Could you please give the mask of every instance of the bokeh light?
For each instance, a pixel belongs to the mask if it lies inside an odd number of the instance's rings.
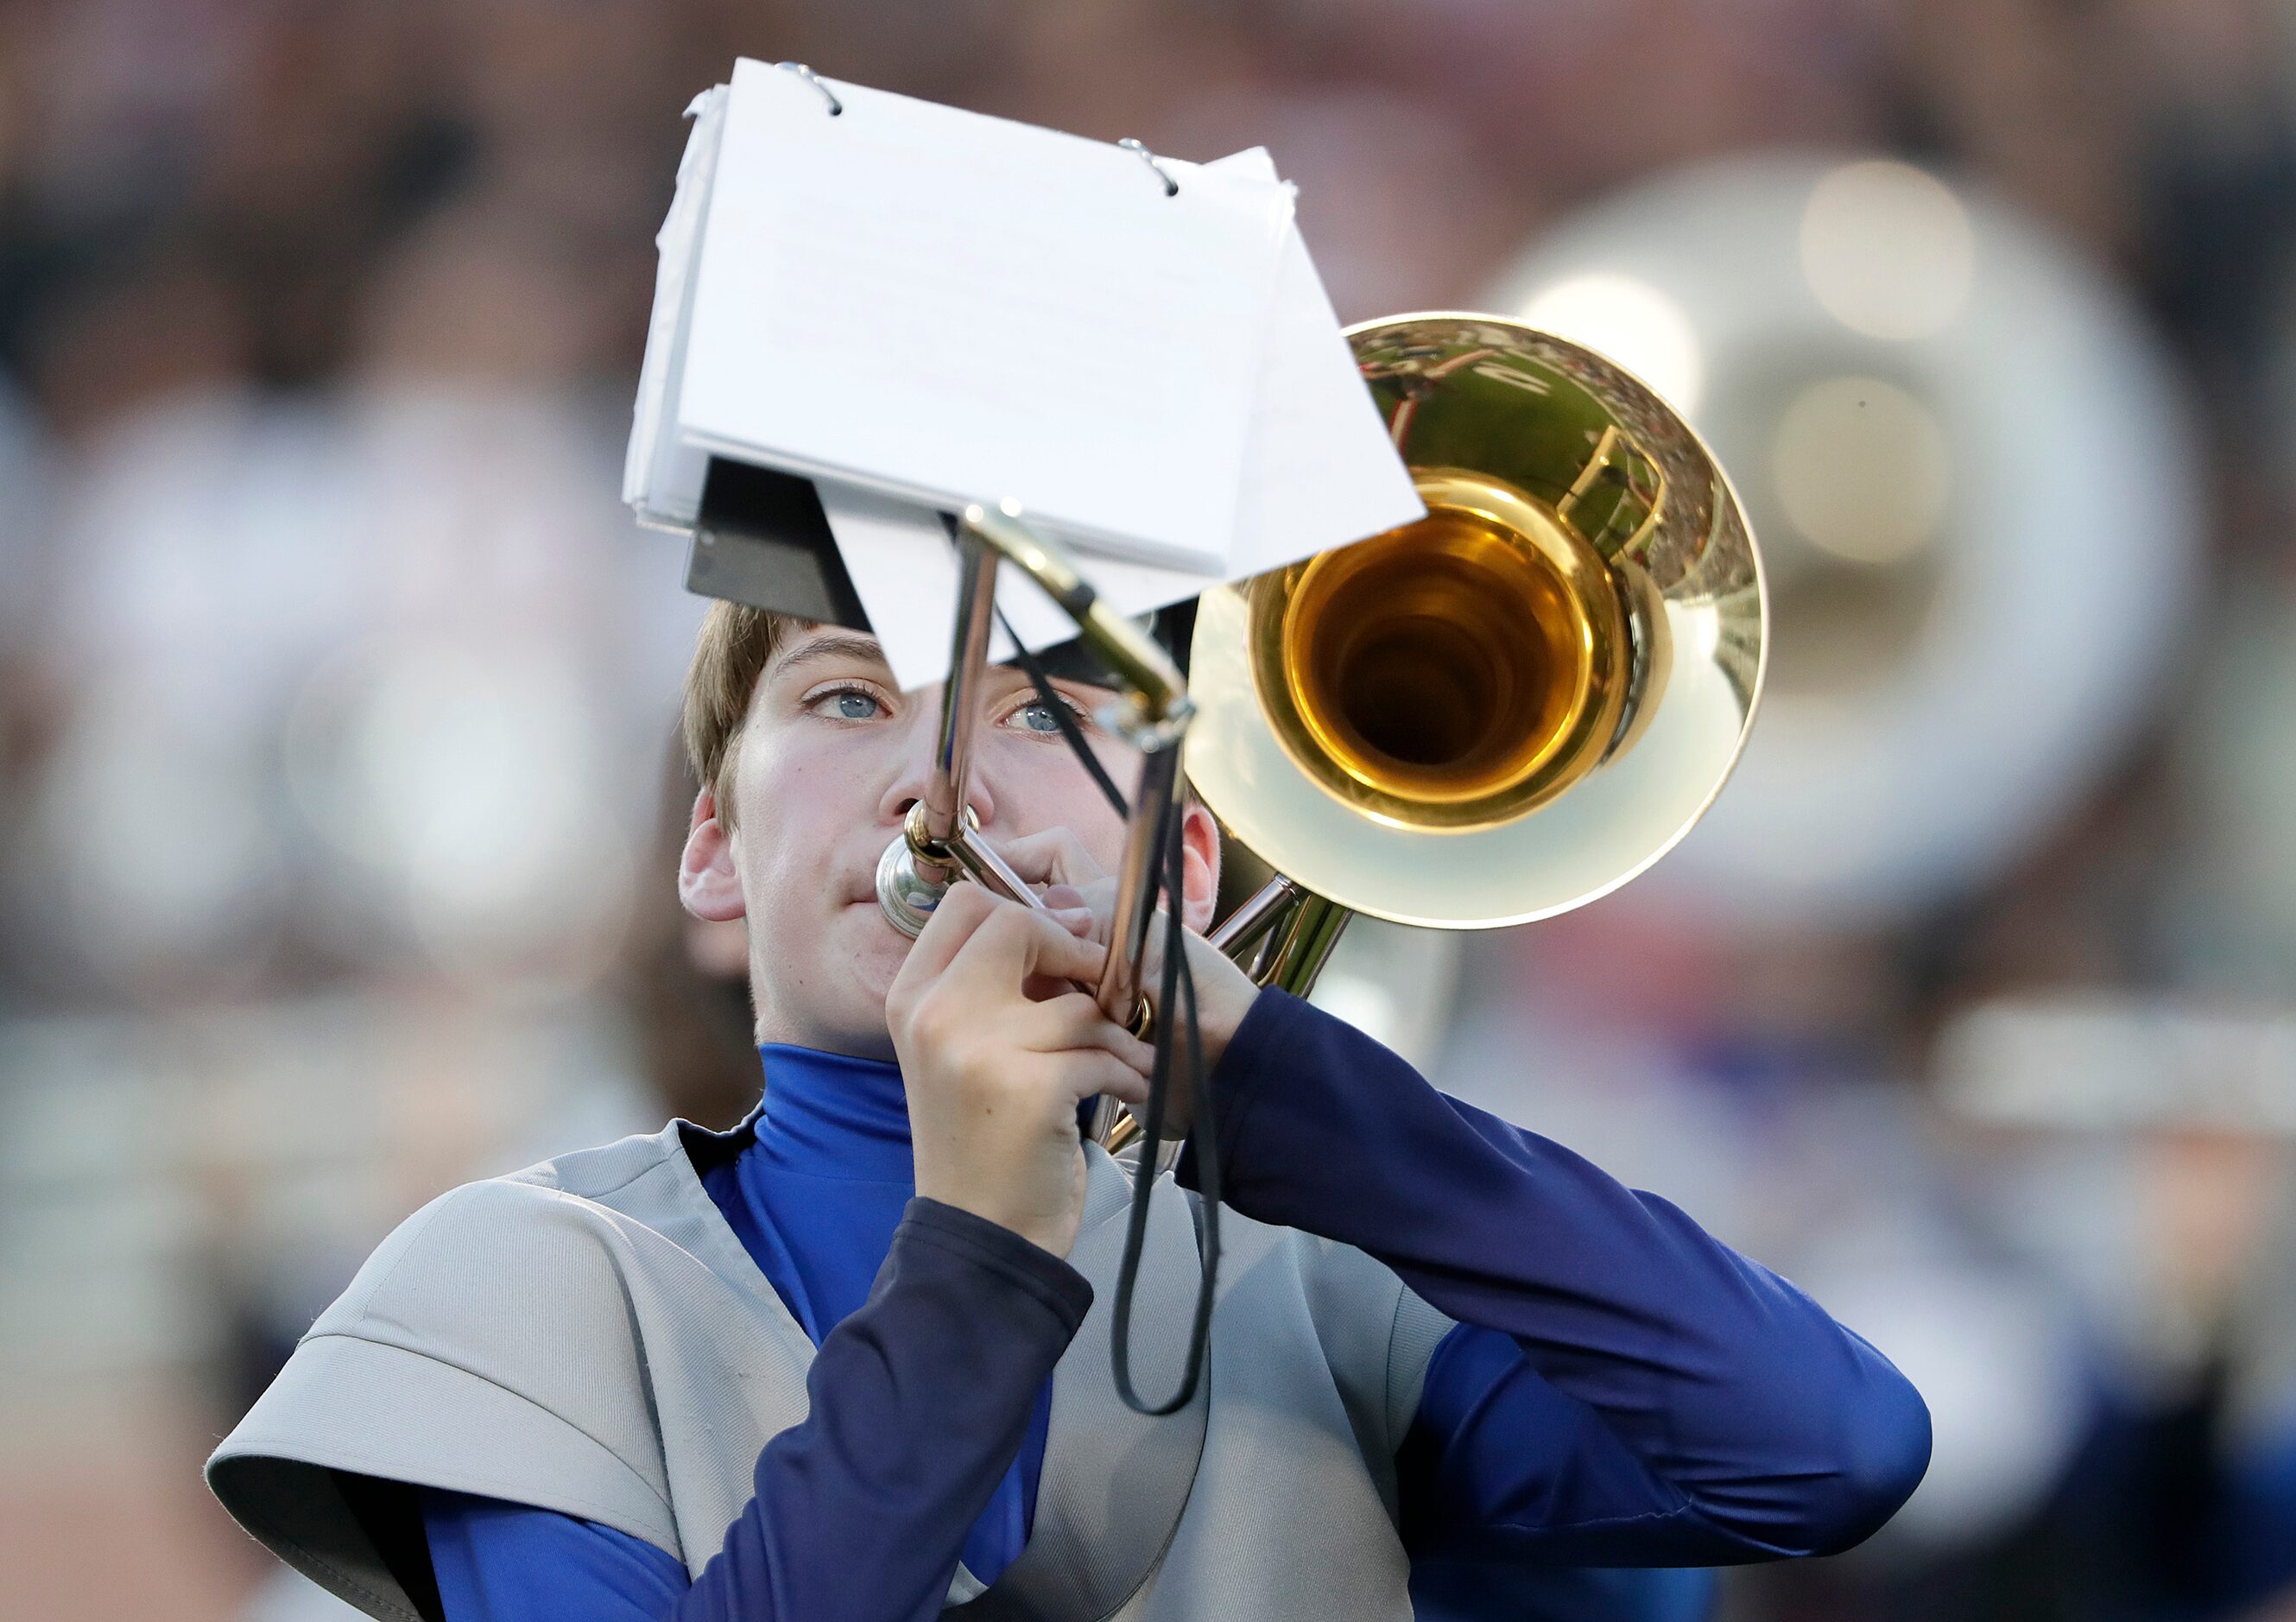
[[[1931,409],[1910,392],[1879,378],[1832,377],[1811,383],[1797,393],[1780,417],[1772,458],[1776,490],[1784,513],[1804,540],[1830,556],[1853,564],[1886,564],[1901,562],[1931,543],[1946,512],[1951,488],[1950,457],[1943,430]]]
[[[1605,354],[1641,379],[1680,412],[1693,416],[1700,402],[1705,364],[1695,330],[1681,306],[1654,286],[1627,275],[1599,272],[1569,277],[1535,292],[1519,305],[1518,318]]]
[[[1810,193],[1802,220],[1800,245],[1803,269],[1814,295],[1830,314],[1857,333],[1883,339],[1907,340],[1933,335],[1952,323],[1967,305],[1974,274],[1974,243],[1967,211],[1950,188],[1934,176],[1904,162],[1875,160],[1844,165],[1822,178]]]

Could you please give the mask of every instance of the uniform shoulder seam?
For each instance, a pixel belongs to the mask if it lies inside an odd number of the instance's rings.
[[[313,1336],[308,1338],[342,1338],[371,1346],[384,1346],[435,1363],[506,1395],[578,1433],[620,1466],[675,1524],[675,1509],[653,1485],[610,1444],[560,1412],[535,1401],[533,1397],[459,1362],[373,1336],[344,1330],[329,1330],[323,1336]]]

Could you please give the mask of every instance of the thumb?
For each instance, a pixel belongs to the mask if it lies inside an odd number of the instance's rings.
[[[1051,918],[1081,939],[1093,939],[1095,922],[1094,915],[1088,907],[1058,907],[1048,910],[1046,916]]]

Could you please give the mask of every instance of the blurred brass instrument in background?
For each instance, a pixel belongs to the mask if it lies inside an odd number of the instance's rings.
[[[1728,796],[1668,866],[1669,903],[1734,931],[1881,928],[1928,916],[1983,888],[2046,840],[2163,707],[2188,703],[2171,683],[2177,650],[2193,635],[2208,497],[2200,434],[2163,342],[2111,277],[2008,198],[1902,163],[1847,152],[1733,156],[1652,177],[1544,228],[1488,289],[1489,306],[1618,357],[1693,420],[1728,466],[1762,543],[1774,638],[1761,735],[1751,740]]]

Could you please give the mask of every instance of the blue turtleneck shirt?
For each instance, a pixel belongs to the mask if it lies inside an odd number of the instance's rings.
[[[705,1171],[702,1184],[815,1346],[865,1301],[915,1189],[905,1088],[896,1065],[783,1044],[762,1046],[766,1099],[754,1119],[755,1143],[734,1159]],[[1022,1447],[965,1540],[962,1560],[983,1583],[992,1582],[1022,1549],[1033,1518],[1037,1484],[1048,1429],[1051,1387],[1048,1379],[1039,1389]]]

